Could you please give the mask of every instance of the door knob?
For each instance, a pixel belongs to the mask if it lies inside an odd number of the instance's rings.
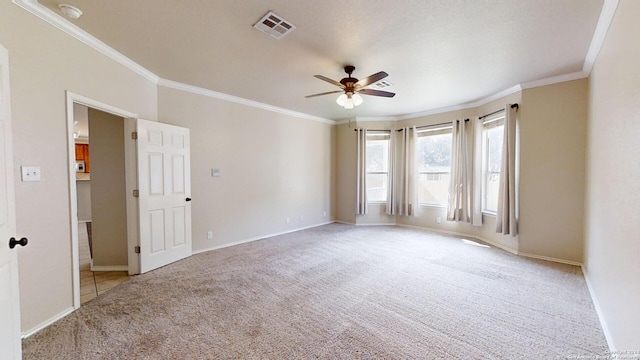
[[[9,248],[12,249],[17,245],[26,246],[28,243],[28,239],[25,237],[24,237],[19,240],[16,240],[13,236],[9,241]]]
[[[192,199],[188,197],[185,199],[187,202],[190,202]]]

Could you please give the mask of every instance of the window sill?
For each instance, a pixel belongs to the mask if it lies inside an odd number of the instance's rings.
[[[419,204],[419,207],[424,208],[444,209],[448,208],[447,207],[447,205],[431,204]]]
[[[482,215],[485,216],[494,217],[494,219],[497,215],[497,213],[496,212],[482,211]]]

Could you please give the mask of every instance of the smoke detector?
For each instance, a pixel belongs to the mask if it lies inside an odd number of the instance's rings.
[[[76,19],[80,18],[83,13],[80,9],[74,6],[67,4],[62,4],[62,3],[58,5],[58,6],[62,13],[68,18],[72,19]]]
[[[296,26],[289,21],[284,19],[280,16],[276,14],[271,11],[269,11],[266,15],[257,22],[253,27],[277,39],[280,39],[294,30],[295,30]]]

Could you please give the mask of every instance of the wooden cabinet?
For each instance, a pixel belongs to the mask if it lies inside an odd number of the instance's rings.
[[[87,144],[75,144],[75,153],[76,161],[84,161],[85,165],[85,173],[90,173],[90,164],[89,145]]]

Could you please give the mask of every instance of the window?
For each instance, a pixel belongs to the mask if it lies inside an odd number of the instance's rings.
[[[387,198],[387,194],[389,170],[389,150],[390,136],[389,132],[369,132],[367,135],[366,149],[367,189],[367,194],[368,202],[373,203],[378,202],[386,202]]]
[[[448,201],[448,193],[450,180],[451,166],[452,138],[451,127],[439,127],[418,132],[417,151],[417,174],[418,200],[419,204],[424,205],[446,206]]]
[[[482,150],[483,160],[483,186],[482,190],[483,212],[496,213],[497,211],[502,155],[504,124],[504,112],[496,117],[489,118],[483,122],[483,146]]]

